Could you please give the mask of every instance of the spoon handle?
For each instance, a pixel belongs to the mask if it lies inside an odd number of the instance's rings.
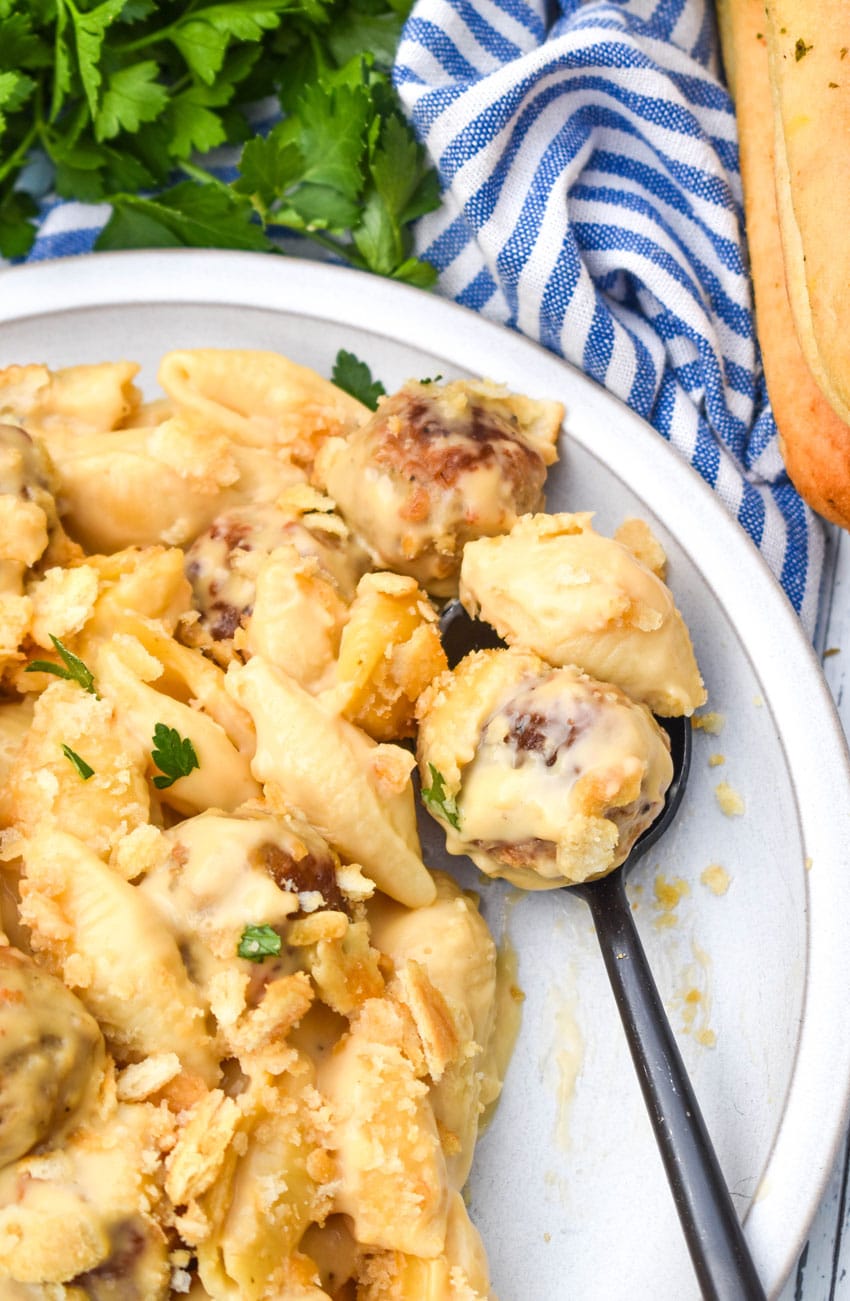
[[[713,1147],[645,955],[624,888],[622,874],[617,871],[584,890],[576,888],[591,909],[595,929],[684,1233],[705,1301],[764,1301],[765,1297]]]

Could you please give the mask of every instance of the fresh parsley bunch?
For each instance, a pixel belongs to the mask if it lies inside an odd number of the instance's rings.
[[[0,0],[0,255],[23,257],[33,242],[36,203],[28,189],[27,165],[42,155],[51,163],[53,188],[62,197],[112,204],[113,212],[96,245],[107,249],[188,246],[272,250],[274,229],[301,232],[353,265],[420,285],[432,283],[435,271],[411,255],[409,222],[438,205],[437,182],[400,109],[387,73],[410,0],[182,0]],[[242,145],[238,177],[228,184],[195,164],[196,155],[234,143]],[[266,137],[252,132],[247,110],[274,95],[286,117]]]

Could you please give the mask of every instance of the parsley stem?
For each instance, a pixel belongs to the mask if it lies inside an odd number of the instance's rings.
[[[272,212],[265,223],[266,227],[273,227],[282,232],[292,231],[317,244],[345,262],[359,269],[366,270],[370,269],[365,261],[355,250],[353,245],[344,243],[317,230],[306,229],[302,226],[289,225]]]
[[[228,195],[232,195],[231,186],[204,168],[187,160],[180,162],[179,167],[181,171],[191,178],[201,183],[212,184],[226,192]]]
[[[158,43],[169,40],[174,32],[178,31],[184,19],[181,19],[167,27],[156,30],[134,40],[116,44],[112,47],[117,54],[131,53]]]
[[[62,104],[67,87],[62,85],[62,69],[67,76],[68,70],[67,49],[64,38],[67,15],[63,0],[56,0],[56,27],[55,31],[51,104],[49,119],[52,123],[56,119]]]
[[[314,30],[310,29],[307,33],[307,38],[315,63],[317,71],[320,75],[328,69],[328,64],[326,59],[323,54],[322,47],[317,34]]]
[[[0,166],[0,182],[22,162],[39,135],[39,124],[36,120],[30,128],[26,135],[17,148]]]

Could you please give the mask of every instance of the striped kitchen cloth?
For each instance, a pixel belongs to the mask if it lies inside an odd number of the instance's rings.
[[[746,260],[734,110],[722,82],[712,0],[560,0],[559,8],[538,0],[418,0],[407,23],[396,60],[395,81],[409,116],[440,174],[444,203],[417,224],[417,251],[438,268],[440,292],[537,340],[595,378],[651,423],[710,483],[759,548],[810,632],[814,629],[824,551],[823,524],[801,500],[785,474],[761,369]]]

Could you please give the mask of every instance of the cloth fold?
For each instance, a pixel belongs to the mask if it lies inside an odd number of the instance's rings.
[[[393,76],[406,110],[440,174],[443,205],[417,225],[417,251],[438,268],[440,292],[540,342],[599,381],[652,424],[717,492],[766,558],[810,634],[816,619],[824,546],[824,525],[801,500],[786,475],[761,370],[747,267],[734,109],[721,77],[713,4],[706,0],[565,0],[553,14],[542,0],[418,0],[403,33]]]

